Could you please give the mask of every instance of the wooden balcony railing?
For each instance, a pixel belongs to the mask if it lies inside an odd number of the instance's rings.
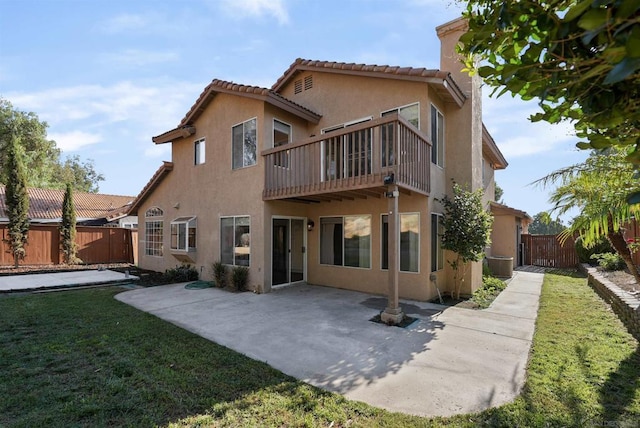
[[[294,199],[305,201],[317,201],[339,199],[351,195],[380,197],[384,189],[384,177],[394,174],[395,183],[403,190],[427,195],[430,190],[430,168],[431,144],[425,135],[399,115],[393,114],[381,118],[340,129],[298,142],[279,146],[262,152],[265,163],[265,187],[263,193],[263,200]]]

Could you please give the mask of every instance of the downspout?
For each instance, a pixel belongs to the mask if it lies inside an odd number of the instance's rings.
[[[431,273],[430,275],[430,279],[431,281],[434,285],[437,291],[439,300],[441,304],[444,304],[444,302],[442,298],[441,293],[437,285],[437,276],[435,273]]]

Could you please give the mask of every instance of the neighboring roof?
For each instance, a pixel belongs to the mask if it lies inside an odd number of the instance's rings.
[[[459,106],[463,105],[467,98],[453,79],[449,72],[431,69],[382,65],[373,65],[350,63],[309,60],[297,58],[272,87],[272,90],[278,92],[299,73],[305,71],[317,71],[373,77],[424,82],[433,84],[441,97],[450,102],[454,102]]]
[[[490,206],[492,214],[497,215],[512,215],[518,218],[524,219],[529,222],[533,222],[533,218],[524,211],[520,210],[492,201],[490,202]]]
[[[482,135],[483,149],[482,147],[483,156],[487,158],[491,162],[493,169],[505,169],[508,165],[508,163],[495,142],[495,141],[483,123]]]
[[[312,123],[317,124],[322,116],[292,101],[269,89],[256,86],[243,85],[232,82],[215,79],[203,90],[199,97],[180,123],[178,127],[174,129],[152,138],[153,142],[157,144],[167,143],[178,137],[186,137],[195,134],[194,122],[202,113],[215,96],[222,93],[232,94],[260,100],[282,109]]]
[[[159,168],[132,203],[129,211],[132,215],[136,215],[139,208],[142,203],[157,187],[163,180],[173,169],[173,163],[171,162],[164,161],[162,166]]]
[[[77,221],[84,221],[94,219],[106,219],[110,221],[126,216],[133,201],[133,196],[110,195],[94,193],[78,192],[73,191],[73,198]],[[27,192],[30,200],[28,217],[33,221],[52,222],[60,221],[62,217],[62,208],[65,190],[55,189],[28,188]],[[0,185],[0,219],[8,219],[5,201],[5,186]]]

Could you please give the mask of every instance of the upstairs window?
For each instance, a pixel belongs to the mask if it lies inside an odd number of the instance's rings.
[[[171,250],[188,251],[192,251],[196,249],[196,217],[179,217],[171,222]]]
[[[273,147],[279,147],[283,145],[289,144],[291,142],[292,126],[276,119],[273,119]],[[288,168],[289,164],[289,158],[288,160],[289,152],[288,150],[277,153],[274,165],[286,168]]]
[[[431,116],[430,118],[431,124],[432,154],[431,158],[433,163],[441,167],[444,167],[444,118],[442,114],[435,106],[431,105]]]
[[[205,140],[204,138],[194,142],[194,165],[198,165],[206,163],[205,162]]]
[[[257,119],[254,118],[232,127],[232,168],[237,169],[257,164],[256,163],[257,157],[257,134],[256,130],[257,124]]]
[[[392,109],[381,113],[382,117],[386,116],[390,114],[397,113],[418,129],[420,129],[420,112],[419,103],[414,103],[408,105]]]

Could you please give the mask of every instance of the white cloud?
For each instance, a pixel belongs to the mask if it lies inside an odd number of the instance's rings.
[[[90,144],[98,150],[103,149],[102,144],[109,144],[108,148],[119,147],[132,153],[138,150],[148,156],[158,156],[166,154],[166,150],[154,150],[151,137],[162,133],[176,126],[203,89],[203,85],[183,81],[161,80],[142,83],[127,81],[120,82],[110,85],[84,85],[51,89],[28,93],[6,93],[6,97],[17,109],[36,112],[41,120],[47,121],[49,125],[49,138],[54,139],[60,148],[66,151],[80,150]]]
[[[487,95],[490,91],[486,90],[483,99],[483,121],[494,138],[498,146],[507,159],[554,151],[560,151],[564,152],[575,149],[576,139],[572,123],[566,122],[555,124],[550,124],[546,122],[530,122],[529,117],[540,110],[535,101],[525,102],[519,98],[506,95],[499,98],[491,98]]]
[[[179,55],[175,52],[161,52],[145,51],[134,49],[128,49],[121,52],[104,54],[99,57],[99,62],[107,64],[111,66],[116,65],[120,65],[132,67],[139,67],[163,63],[179,61]]]
[[[108,33],[119,33],[131,31],[139,31],[153,24],[152,16],[149,15],[121,14],[105,21],[101,26],[102,30]]]
[[[98,143],[103,140],[99,134],[94,134],[83,131],[72,131],[65,133],[54,133],[48,134],[48,138],[56,141],[57,147],[64,151],[75,151],[85,146],[86,146]]]
[[[223,10],[228,14],[236,18],[243,18],[247,15],[254,17],[270,16],[275,18],[280,25],[289,24],[289,15],[285,6],[284,0],[224,0],[222,3]]]

